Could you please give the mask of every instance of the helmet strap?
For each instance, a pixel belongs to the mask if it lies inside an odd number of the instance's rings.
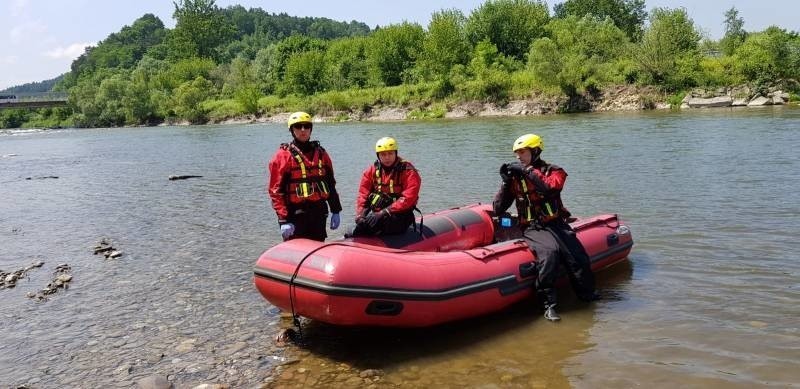
[[[529,149],[531,153],[531,160],[530,164],[532,165],[537,162],[540,158],[541,152],[541,148],[537,147],[533,148],[529,148]]]

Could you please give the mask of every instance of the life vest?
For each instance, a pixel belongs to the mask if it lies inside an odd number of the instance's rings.
[[[367,197],[367,203],[366,208],[376,211],[387,208],[400,197],[404,188],[400,178],[400,172],[410,169],[414,169],[412,165],[403,159],[399,159],[390,173],[388,183],[384,183],[382,179],[382,172],[384,169],[380,161],[376,160],[374,164],[374,173],[372,179],[372,190]]]
[[[316,142],[312,142],[314,150],[313,157],[310,161],[294,144],[282,144],[281,148],[288,150],[291,154],[293,160],[290,164],[287,193],[289,203],[294,204],[300,204],[310,202],[315,202],[327,200],[329,196],[329,189],[325,178],[330,168],[325,162],[324,156],[326,151]]]
[[[564,207],[561,199],[560,192],[556,191],[552,193],[542,193],[537,190],[533,181],[526,177],[514,181],[514,189],[516,204],[518,210],[519,224],[524,225],[535,223],[542,225],[557,219],[564,219],[569,217],[569,213]],[[554,165],[546,165],[538,168],[544,175],[548,175],[551,169],[555,168],[561,169]]]

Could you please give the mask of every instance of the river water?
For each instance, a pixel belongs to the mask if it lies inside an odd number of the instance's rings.
[[[333,156],[346,223],[352,220],[354,196],[361,171],[374,159],[373,143],[384,135],[398,138],[401,156],[415,163],[423,178],[420,208],[426,212],[469,203],[491,201],[498,184],[497,166],[512,159],[511,142],[522,133],[537,132],[545,141],[544,158],[570,172],[563,200],[575,215],[617,212],[630,224],[636,242],[629,261],[598,275],[605,299],[592,304],[578,303],[568,289],[560,291],[562,323],[546,323],[533,301],[491,316],[424,330],[346,329],[307,322],[304,346],[277,347],[272,338],[288,325],[252,286],[252,265],[263,250],[281,241],[276,220],[264,190],[267,159],[290,134],[279,124],[74,130],[0,133],[0,270],[9,272],[44,260],[13,288],[0,289],[0,386],[61,387],[130,387],[143,377],[162,376],[182,388],[205,383],[226,383],[238,387],[278,386],[399,387],[711,387],[796,386],[800,379],[800,270],[797,254],[800,228],[800,108],[772,107],[759,109],[587,114],[423,122],[317,124],[314,134]],[[68,287],[39,302],[25,296],[46,287],[58,264],[69,264],[73,278]],[[114,260],[93,254],[92,247],[104,237],[124,255]],[[170,182],[172,174],[204,177]],[[330,233],[331,239],[341,237],[341,229]]]

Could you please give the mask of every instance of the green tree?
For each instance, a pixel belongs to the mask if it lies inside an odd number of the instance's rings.
[[[746,79],[744,80],[753,81],[762,84],[782,78],[800,78],[800,36],[795,32],[790,33],[775,26],[771,26],[762,32],[750,34],[736,52],[734,56],[735,71]]]
[[[511,83],[509,73],[516,69],[518,62],[505,56],[495,45],[487,40],[478,43],[475,47],[469,64],[465,67],[456,64],[451,71],[450,82],[455,89],[454,93],[464,99],[488,101],[504,105],[508,100]]]
[[[195,57],[181,60],[173,64],[157,75],[158,81],[160,85],[164,86],[164,89],[171,91],[187,81],[191,81],[199,77],[209,80],[211,72],[218,66],[210,59],[204,59]]]
[[[379,85],[392,86],[399,85],[409,78],[417,57],[422,48],[422,44],[424,37],[424,29],[418,24],[405,22],[401,24],[392,25],[378,30],[371,35],[366,48],[366,52],[370,75],[373,85]]]
[[[228,42],[235,35],[235,28],[222,14],[216,5],[214,0],[180,0],[179,3],[173,2],[175,9],[173,16],[176,21],[176,26],[169,36],[169,49],[174,59],[190,58],[196,56],[206,58],[219,59],[218,47]]]
[[[229,64],[223,64],[218,66],[210,75],[211,79],[218,79],[221,86],[221,97],[233,98],[241,107],[242,112],[250,114],[255,114],[258,110],[258,99],[263,96],[257,84],[253,65],[251,61],[243,57],[237,57]]]
[[[253,63],[253,69],[257,85],[263,93],[270,94],[274,92],[278,85],[279,81],[279,70],[280,62],[277,44],[272,44],[258,51],[255,59]]]
[[[183,83],[174,91],[173,98],[173,109],[178,118],[197,124],[207,121],[207,113],[201,103],[207,99],[212,95],[213,86],[211,82],[201,76],[199,76],[193,80]]]
[[[303,95],[310,95],[324,90],[324,69],[325,65],[324,60],[325,54],[320,51],[306,51],[291,57],[287,62],[284,81],[278,91],[282,95],[294,94]]]
[[[433,12],[423,43],[421,54],[417,64],[423,77],[427,79],[446,76],[455,64],[468,64],[471,47],[466,35],[466,18],[458,8]]]
[[[674,9],[654,8],[650,14],[651,26],[645,31],[642,41],[636,49],[636,60],[647,81],[664,87],[669,90],[674,90],[679,88],[695,86],[694,74],[700,71],[700,56],[698,46],[701,37],[693,22],[683,8]]]
[[[284,13],[278,14],[271,14],[260,8],[252,8],[248,10],[241,6],[237,5],[223,9],[222,13],[229,22],[235,26],[236,34],[234,38],[238,40],[248,35],[261,35],[267,37],[272,43],[293,35],[304,35],[312,38],[325,39],[335,39],[356,36],[364,36],[371,31],[366,24],[357,21],[345,22],[336,21],[326,18],[304,17],[293,17]]]
[[[15,86],[4,89],[0,93],[36,93],[47,92],[55,90],[57,84],[63,79],[66,73],[61,75],[54,78],[38,82],[33,82]]]
[[[264,93],[286,92],[286,89],[280,89],[281,83],[284,79],[287,63],[293,57],[309,51],[315,51],[324,52],[327,46],[326,42],[321,40],[299,35],[293,35],[275,44],[261,50],[256,54],[256,58],[254,62],[254,68],[256,79]]]
[[[350,88],[360,88],[366,86],[368,81],[368,70],[366,60],[366,47],[368,38],[364,37],[353,37],[351,38],[343,38],[330,42],[323,61],[324,65],[324,77],[327,89],[342,90]]]
[[[535,40],[544,36],[544,26],[549,22],[549,13],[547,5],[543,2],[538,0],[488,0],[470,14],[466,24],[466,33],[471,43],[476,44],[481,41],[487,40],[496,46],[500,52],[518,60],[523,60],[528,51],[530,44]]]
[[[573,15],[580,18],[586,15],[593,15],[601,20],[609,17],[618,28],[625,32],[630,41],[636,42],[641,39],[644,23],[647,16],[644,0],[567,0],[562,3],[556,4],[554,8],[555,17],[560,18],[564,18],[569,15]]]
[[[96,105],[101,109],[97,119],[100,125],[109,126],[121,126],[126,124],[126,120],[129,115],[126,108],[123,103],[127,92],[129,88],[130,83],[123,74],[117,74],[110,77],[103,79],[99,86],[95,99]]]
[[[167,32],[161,20],[152,14],[145,14],[130,26],[125,26],[117,33],[110,34],[106,39],[98,43],[97,47],[90,47],[72,63],[71,69],[75,76],[91,72],[99,68],[134,68],[137,62],[142,58],[149,48],[160,43],[165,39]]]
[[[725,12],[725,34],[720,42],[720,46],[724,54],[729,56],[734,54],[737,48],[743,44],[747,36],[747,33],[744,29],[744,19],[739,16],[739,11],[734,7],[732,7]]]
[[[110,104],[103,99],[115,96],[122,96],[122,93],[117,93],[120,76],[121,69],[115,69],[101,68],[93,72],[83,74],[75,79],[74,85],[70,86],[68,92],[68,105],[75,111],[75,125],[82,127],[90,127],[115,125],[116,119],[107,120],[115,116],[123,119],[118,121],[124,122],[124,118],[124,113],[117,115],[112,115],[110,111],[113,110],[106,107]],[[106,80],[111,80],[105,86],[102,98],[100,97],[100,85]],[[101,120],[101,115],[106,117]]]
[[[259,50],[265,48],[275,41],[267,35],[262,33],[256,33],[254,34],[246,35],[236,40],[234,40],[219,48],[219,63],[228,63],[237,57],[241,57],[253,60]]]
[[[0,111],[0,128],[5,129],[16,128],[20,128],[24,123],[28,121],[30,111],[23,109],[5,109]]]
[[[534,42],[528,56],[528,67],[540,83],[559,87],[567,95],[574,96],[605,83],[619,81],[620,75],[615,72],[614,63],[626,56],[628,41],[626,34],[621,30],[608,18],[602,21],[590,15],[579,18],[571,14],[563,19],[555,19],[546,26],[551,38],[541,38]]]

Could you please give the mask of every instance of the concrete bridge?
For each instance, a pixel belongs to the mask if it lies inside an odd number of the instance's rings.
[[[25,108],[41,108],[67,106],[67,92],[45,92],[43,93],[0,93],[0,109]]]

